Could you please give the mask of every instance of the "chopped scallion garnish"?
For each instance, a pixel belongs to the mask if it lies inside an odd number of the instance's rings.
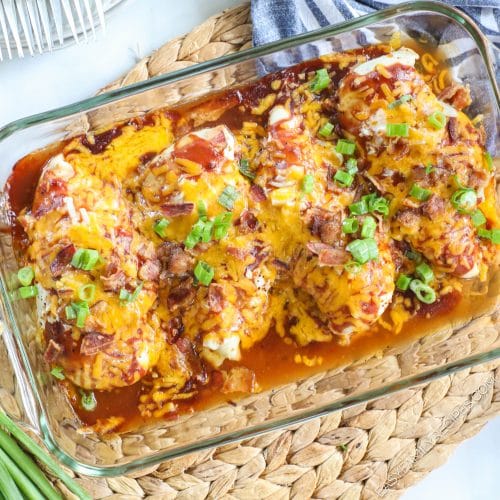
[[[322,68],[316,71],[315,76],[310,85],[311,92],[319,92],[327,88],[331,80],[326,69]]]
[[[435,170],[434,166],[430,163],[428,163],[425,168],[425,173],[428,175],[434,171]]]
[[[19,281],[22,286],[27,286],[31,285],[35,275],[32,267],[28,266],[27,266],[18,270],[17,275],[17,277]]]
[[[64,371],[63,373],[63,368],[59,366],[56,366],[52,368],[51,372],[50,372],[53,377],[59,380],[64,380],[65,378]]]
[[[242,175],[250,179],[251,180],[255,179],[256,175],[255,173],[250,167],[249,161],[246,159],[241,159],[239,165],[239,170]]]
[[[353,175],[358,172],[357,161],[355,158],[349,158],[346,163],[345,165],[346,169],[349,174]]]
[[[232,212],[225,212],[216,216],[213,222],[213,236],[215,240],[219,240],[226,236],[228,232],[231,225],[232,216]]]
[[[393,109],[407,102],[412,99],[412,96],[410,95],[403,95],[398,99],[390,103],[388,106],[389,109]]]
[[[418,279],[414,279],[410,282],[409,287],[420,301],[427,304],[433,304],[436,300],[436,292],[428,285],[424,283]]]
[[[370,238],[364,239],[358,239],[353,241],[347,245],[346,249],[350,252],[352,256],[354,261],[358,262],[359,264],[363,264],[378,257],[378,249],[377,244],[375,240]]]
[[[76,326],[80,328],[84,328],[86,318],[90,313],[89,304],[85,301],[81,301],[77,302],[73,302],[68,306],[65,309],[66,318],[69,320],[76,319]]]
[[[362,226],[361,233],[361,237],[364,238],[373,238],[375,234],[376,230],[376,222],[374,218],[370,216],[367,216],[364,220]]]
[[[228,210],[232,210],[235,202],[238,198],[239,194],[235,187],[231,185],[227,185],[224,189],[218,199],[219,204]]]
[[[479,228],[478,230],[478,234],[481,238],[488,239],[494,244],[500,244],[500,228],[496,228],[489,230],[483,228]]]
[[[416,276],[422,280],[423,282],[427,284],[431,282],[434,278],[434,274],[430,266],[423,262],[416,266],[415,271]]]
[[[331,135],[333,131],[334,127],[333,123],[327,122],[319,129],[318,134],[323,137],[327,137]]]
[[[134,302],[137,298],[139,294],[143,287],[144,283],[140,282],[133,292],[129,292],[129,291],[123,288],[121,289],[119,294],[119,298],[123,303],[127,303]]]
[[[406,123],[396,123],[394,124],[387,124],[386,127],[386,135],[389,137],[408,137],[409,135],[409,125]]]
[[[163,218],[159,220],[154,224],[153,228],[156,234],[162,238],[166,237],[165,229],[169,226],[170,222],[165,218]]]
[[[428,200],[432,193],[430,190],[421,187],[416,184],[413,184],[409,193],[412,197],[420,201],[424,201]]]
[[[353,203],[349,206],[350,213],[354,215],[362,215],[368,213],[368,207],[367,203],[365,199],[361,199],[360,201]]]
[[[408,290],[410,283],[413,279],[409,276],[404,274],[400,274],[396,282],[396,286],[399,290],[404,291]]]
[[[336,152],[346,155],[352,155],[355,151],[356,146],[354,142],[343,139],[340,139],[337,143],[337,144],[335,148]]]
[[[214,268],[207,263],[203,261],[198,261],[198,262],[194,270],[194,274],[196,279],[203,285],[208,286],[211,282],[214,276]]]
[[[24,286],[20,287],[17,291],[18,294],[21,299],[26,299],[36,297],[38,294],[38,289],[36,285],[31,285],[33,286]]]
[[[353,217],[349,217],[345,219],[344,219],[342,223],[342,229],[343,233],[347,234],[351,234],[355,233],[358,229],[359,227],[359,223],[357,219]]]
[[[350,173],[343,170],[339,170],[335,173],[334,178],[334,180],[342,187],[350,187],[354,181],[354,177]]]
[[[428,120],[429,124],[433,126],[434,128],[438,130],[443,128],[446,124],[446,117],[443,112],[437,111],[431,114],[428,118]]]
[[[312,192],[313,191],[314,183],[314,176],[310,174],[306,174],[303,178],[301,184],[301,190],[305,193],[307,194]]]
[[[90,302],[94,299],[95,295],[96,286],[93,284],[85,284],[87,285],[82,285],[78,290],[78,296],[80,300]]]
[[[205,202],[203,201],[205,200],[199,200],[197,204],[197,209],[199,217],[206,217],[207,215],[207,207]]]
[[[459,213],[464,214],[469,214],[475,209],[477,202],[477,196],[474,190],[470,188],[461,188],[453,193],[451,198],[451,202],[454,207]]]
[[[71,265],[76,268],[89,271],[93,269],[97,263],[99,259],[99,254],[96,250],[92,249],[82,249],[77,250],[73,256],[71,261]]]
[[[97,402],[94,393],[91,391],[87,393],[85,391],[81,390],[80,392],[81,396],[81,405],[84,410],[89,412],[94,411],[97,406]]]
[[[472,221],[474,225],[474,226],[478,227],[481,226],[486,223],[486,218],[481,210],[477,209],[470,214],[470,216]]]
[[[359,263],[352,260],[351,260],[344,265],[344,269],[349,273],[351,274],[355,274],[359,273],[361,269],[361,265]]]

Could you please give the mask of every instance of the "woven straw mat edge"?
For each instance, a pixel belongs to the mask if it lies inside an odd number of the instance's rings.
[[[256,499],[319,498],[323,499],[396,498],[432,470],[444,463],[459,443],[477,433],[487,421],[500,413],[500,359],[441,378],[421,387],[407,390],[287,429],[275,431],[253,439],[173,460],[135,474],[114,478],[90,478],[77,476],[77,480],[96,498],[131,499]],[[250,47],[251,43],[251,23],[248,3],[209,18],[185,36],[174,39],[140,61],[123,77],[104,88],[103,92]],[[460,406],[467,407],[445,432],[435,436],[443,420]],[[482,386],[488,389],[475,405],[466,405]],[[58,485],[71,497],[62,485]]]

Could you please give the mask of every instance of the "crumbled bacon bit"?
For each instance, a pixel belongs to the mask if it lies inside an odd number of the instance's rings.
[[[171,290],[168,296],[167,301],[168,308],[173,311],[181,307],[186,307],[192,304],[195,298],[195,291],[190,282],[189,284],[183,284]]]
[[[265,193],[263,188],[261,186],[254,184],[250,187],[250,195],[253,201],[257,202],[255,203],[260,203],[266,201],[267,197]]]
[[[451,143],[455,143],[458,139],[459,138],[457,118],[453,117],[450,117],[448,121],[447,128]]]
[[[50,265],[51,275],[52,273],[53,278],[58,278],[62,275],[65,268],[71,261],[76,249],[73,244],[69,244],[61,249],[56,256]]]
[[[194,207],[194,203],[174,203],[170,204],[165,204],[161,205],[161,209],[166,216],[175,217],[189,214],[193,211]]]
[[[184,332],[184,325],[181,317],[178,316],[170,319],[167,325],[166,331],[167,335],[167,340],[169,344],[174,344],[177,340]]]
[[[148,281],[156,281],[159,277],[161,269],[161,265],[159,259],[152,259],[150,260],[146,260],[144,264],[140,268],[138,275],[141,280]]]
[[[96,354],[112,344],[113,342],[113,336],[108,335],[104,335],[98,332],[90,332],[85,335],[82,340],[80,347],[80,353],[85,356],[91,356]]]
[[[50,339],[47,345],[47,347],[44,354],[44,358],[47,363],[53,363],[59,356],[62,352],[62,346],[54,341],[53,339]]]
[[[226,249],[227,253],[239,260],[241,261],[245,260],[247,253],[246,251],[240,248],[229,246]]]
[[[167,274],[180,277],[188,275],[194,265],[194,258],[185,251],[180,244],[172,242],[165,242],[158,248],[158,257]]]
[[[434,194],[425,202],[421,206],[422,213],[432,219],[441,214],[445,212],[445,201],[440,197]]]
[[[454,83],[447,87],[438,95],[438,99],[450,104],[459,111],[470,105],[472,101],[469,88],[464,86]]]
[[[310,242],[306,244],[307,249],[318,256],[318,263],[323,266],[329,266],[342,265],[348,261],[348,254],[346,250],[330,246],[321,242]]]
[[[117,255],[112,255],[108,263],[104,272],[100,277],[104,290],[110,292],[118,292],[121,288],[125,287],[127,281],[125,273],[119,268],[120,261]]]
[[[208,302],[210,310],[217,313],[223,311],[224,301],[224,294],[223,287],[220,285],[215,283],[211,283],[208,290]]]
[[[255,232],[259,228],[259,223],[255,215],[251,211],[245,210],[242,214],[237,222],[240,232],[244,234]]]

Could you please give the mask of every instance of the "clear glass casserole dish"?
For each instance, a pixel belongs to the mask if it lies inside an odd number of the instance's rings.
[[[195,451],[225,444],[284,426],[293,424],[425,382],[459,369],[500,357],[499,305],[498,301],[499,273],[493,274],[486,297],[482,297],[480,305],[472,296],[462,315],[422,338],[391,345],[375,355],[370,354],[341,366],[240,400],[183,416],[176,420],[159,422],[116,435],[83,434],[79,432],[79,421],[55,381],[45,375],[46,369],[42,353],[35,343],[36,312],[26,303],[9,299],[10,278],[17,270],[9,227],[9,210],[4,196],[1,203],[0,265],[3,331],[0,353],[3,368],[0,374],[0,403],[11,416],[39,434],[48,448],[64,463],[79,473],[98,476],[122,474]],[[437,3],[416,2],[401,5],[332,27],[228,56],[124,88],[53,111],[14,122],[0,130],[0,149],[3,160],[1,174],[2,186],[17,160],[34,150],[71,136],[159,108],[177,105],[232,86],[252,82],[265,74],[320,55],[388,41],[395,32],[400,32],[403,41],[414,40],[431,48],[450,62],[455,78],[470,84],[473,101],[471,115],[484,114],[491,156],[498,156],[500,144],[498,138],[500,96],[496,84],[487,42],[473,23],[458,10]],[[467,64],[462,64],[462,53],[467,55]]]

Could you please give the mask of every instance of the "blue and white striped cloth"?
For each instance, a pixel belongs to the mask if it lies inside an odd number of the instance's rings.
[[[252,0],[253,39],[255,45],[257,45],[284,38],[356,17],[393,5],[400,4],[402,0],[387,0],[381,1],[365,0],[361,1],[351,0]],[[487,35],[496,48],[500,51],[500,0],[455,0],[446,2],[460,8],[476,21],[483,33]]]

